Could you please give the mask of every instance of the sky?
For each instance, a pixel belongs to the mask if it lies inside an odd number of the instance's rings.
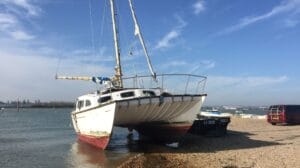
[[[247,105],[300,104],[300,65],[300,0],[253,0],[249,1],[239,0],[166,0],[162,1],[156,0],[149,1],[133,0],[136,14],[155,70],[158,74],[165,73],[189,73],[207,76],[207,81],[205,91],[208,95],[204,105]],[[0,0],[0,79],[1,83],[0,92],[0,101],[23,99],[47,101],[74,101],[78,96],[95,90],[99,87],[91,82],[77,81],[62,81],[53,79],[57,75],[113,76],[115,61],[108,0]],[[134,35],[134,27],[127,0],[115,0],[118,17],[122,65],[124,75],[141,74],[150,74],[138,40]]]

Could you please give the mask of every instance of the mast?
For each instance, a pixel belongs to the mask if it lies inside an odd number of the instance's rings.
[[[110,0],[111,11],[112,19],[113,32],[114,40],[115,53],[116,59],[115,75],[114,80],[116,86],[121,88],[123,87],[122,76],[121,62],[120,57],[120,53],[118,37],[118,32],[116,22],[116,15],[115,11],[114,0]]]
[[[129,0],[130,10],[131,8],[132,17],[134,22],[135,28],[135,35],[139,37],[140,42],[143,48],[144,53],[147,60],[148,66],[153,78],[154,78],[155,81],[156,79],[156,73],[154,72],[152,64],[150,59],[149,56],[144,40],[142,34],[140,30],[140,27],[137,20],[134,10],[132,3],[132,0]]]

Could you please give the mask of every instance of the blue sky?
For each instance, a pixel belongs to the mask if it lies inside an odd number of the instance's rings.
[[[281,103],[299,104],[300,86],[299,72],[300,54],[300,23],[300,0],[253,0],[249,1],[239,0],[224,1],[218,0],[167,0],[161,1],[155,0],[149,1],[133,0],[135,8],[150,55],[157,73],[191,73],[208,76],[206,91],[208,95],[205,105],[267,105]],[[96,89],[95,85],[87,82],[61,81],[53,80],[56,73],[67,75],[102,75],[111,76],[113,72],[114,61],[110,14],[107,0],[0,0],[0,57],[1,61],[0,72],[1,81],[0,94],[0,101],[22,99],[39,100],[63,100],[72,101],[78,96]],[[125,75],[137,73],[142,74],[149,74],[140,45],[134,35],[134,29],[127,0],[116,0],[119,18],[122,61]],[[132,56],[128,55],[129,51],[133,52]]]

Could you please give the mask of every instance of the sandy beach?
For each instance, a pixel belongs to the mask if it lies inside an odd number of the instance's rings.
[[[148,152],[138,153],[130,158],[119,166],[123,168],[132,167],[190,167],[233,168],[272,168],[276,167],[285,168],[300,168],[300,125],[288,126],[273,126],[264,120],[254,119],[244,119],[232,117],[231,122],[228,127],[228,132],[226,136],[218,137],[188,136],[180,143],[178,148],[173,148],[162,146],[161,149],[155,148],[154,152],[151,148],[151,145],[146,145],[144,150]]]

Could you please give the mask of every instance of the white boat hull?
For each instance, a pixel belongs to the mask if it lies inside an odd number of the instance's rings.
[[[140,99],[136,99],[121,101],[116,102],[116,111],[114,124],[118,126],[132,126],[147,123],[157,122],[166,123],[187,122],[191,123],[195,120],[196,116],[200,109],[203,103],[206,96],[204,95],[200,95],[198,96],[181,96],[159,97],[149,97]]]

